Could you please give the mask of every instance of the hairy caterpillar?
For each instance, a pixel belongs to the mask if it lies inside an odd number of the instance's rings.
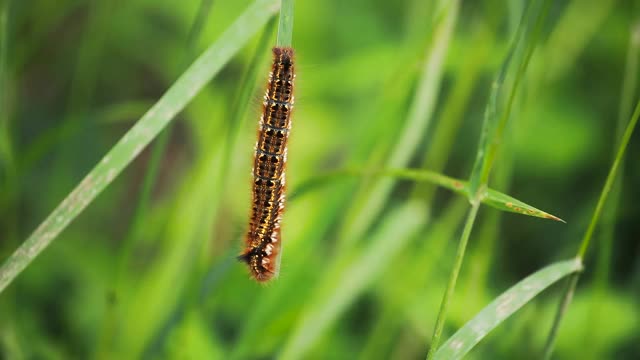
[[[258,138],[255,148],[253,168],[252,208],[245,243],[245,249],[238,259],[247,263],[252,277],[259,282],[265,282],[277,276],[279,268],[281,242],[280,223],[285,201],[285,169],[287,157],[287,144],[291,123],[291,114],[294,102],[293,89],[295,76],[294,67],[294,50],[286,47],[274,47],[273,52],[273,63],[263,104],[263,110],[258,129]]]

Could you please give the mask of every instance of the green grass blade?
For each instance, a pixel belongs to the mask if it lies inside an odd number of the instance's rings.
[[[455,71],[456,75],[456,80],[441,109],[441,113],[437,122],[434,127],[422,167],[433,171],[442,172],[448,160],[464,118],[464,112],[484,67],[487,62],[494,39],[486,25],[477,22],[472,25],[472,34],[467,41],[471,47],[464,52],[469,55],[459,70]],[[434,187],[421,185],[414,188],[411,197],[422,197],[426,203],[430,203],[434,192]]]
[[[640,115],[640,100],[637,104],[631,119],[628,124],[623,135],[613,164],[609,172],[595,209],[588,227],[583,237],[577,256],[580,260],[584,259],[590,243],[593,233],[598,222],[609,193],[614,183],[619,165],[623,160],[626,149],[634,130]],[[555,339],[563,316],[571,301],[579,276],[575,274],[575,279],[571,280],[561,300],[545,346],[544,354],[544,358],[548,359],[551,357],[555,343]]]
[[[469,182],[454,178],[435,172],[427,170],[399,169],[392,170],[372,171],[364,171],[350,170],[331,173],[313,178],[300,184],[293,192],[294,197],[299,197],[309,192],[333,182],[338,181],[350,176],[386,176],[401,179],[412,180],[418,182],[425,182],[445,188],[466,197],[471,201],[472,197],[470,191]],[[488,189],[485,196],[481,198],[481,203],[503,211],[564,222],[561,218],[541,210],[503,193],[492,189]]]
[[[580,248],[578,252],[578,257],[583,259],[589,246],[593,233],[598,222],[603,208],[616,177],[618,168],[624,157],[625,152],[638,120],[640,116],[640,100],[637,104],[632,117],[626,128],[619,147],[613,164],[607,177],[599,199],[586,232],[582,240]]]
[[[622,180],[624,177],[624,161],[620,166],[619,174],[613,185],[611,192],[610,199],[603,214],[602,227],[600,234],[599,246],[594,275],[596,288],[603,290],[606,288],[612,259],[615,225],[621,200]],[[627,54],[621,89],[621,97],[618,110],[618,116],[615,139],[615,146],[617,147],[623,135],[627,120],[631,117],[633,109],[633,103],[637,86],[638,65],[640,57],[640,19],[636,18],[630,28],[629,35],[629,42],[627,50]],[[612,156],[615,160],[615,150],[612,150]]]
[[[278,0],[257,0],[222,34],[220,38],[205,51],[166,92],[158,101],[121,139],[104,157],[79,184],[0,268],[0,291],[4,290],[15,277],[30,264],[33,259],[57,237],[64,228],[84,210],[113,180],[174,117],[177,113],[181,111],[206,84],[252,36],[258,32],[278,8]]]
[[[566,223],[564,220],[556,216],[543,211],[505,194],[495,190],[489,189],[486,196],[481,202],[485,204],[497,209],[529,216],[543,218]]]
[[[482,132],[477,153],[470,180],[470,189],[474,197],[485,195],[477,192],[488,183],[490,173],[496,158],[511,112],[518,89],[537,43],[543,21],[551,4],[550,0],[542,0],[541,8],[536,15],[534,2],[530,2],[524,14],[521,23],[516,32],[515,38],[506,56],[500,71],[493,82],[484,118]],[[522,45],[524,53],[516,67],[513,84],[508,91],[503,85],[513,60],[517,58],[516,49]],[[506,96],[507,100],[503,111],[498,112],[498,103],[503,94],[503,90],[507,90]],[[534,24],[529,37],[526,36],[525,30],[527,26],[526,19],[535,18]]]
[[[301,358],[326,330],[335,322],[338,317],[373,280],[389,266],[394,257],[416,234],[422,225],[425,217],[424,210],[416,203],[410,203],[392,212],[371,241],[371,245],[356,259],[348,262],[338,261],[338,264],[348,263],[346,270],[340,267],[329,270],[314,299],[316,299],[303,313],[289,340],[285,345],[280,359],[296,359]]]
[[[17,239],[18,225],[18,215],[14,208],[13,204],[17,198],[17,190],[19,183],[14,150],[15,152],[10,121],[11,117],[10,94],[13,87],[10,83],[8,73],[8,49],[9,13],[11,4],[11,0],[5,0],[0,3],[0,213],[4,218],[8,226],[4,231],[4,240],[0,249],[6,249],[14,246]]]
[[[294,12],[293,0],[282,0],[278,27],[277,46],[284,47],[291,47],[292,43],[292,39]]]
[[[12,167],[13,157],[11,147],[11,138],[9,133],[8,114],[8,101],[7,93],[8,87],[7,64],[8,16],[10,1],[6,0],[0,4],[0,169]],[[0,182],[3,180],[0,177]]]
[[[479,209],[479,203],[475,202],[469,211],[459,243],[451,273],[447,283],[447,287],[443,296],[437,318],[436,323],[432,337],[430,347],[426,359],[432,359],[438,349],[440,340],[444,327],[450,303],[450,299],[453,295],[458,276],[463,262],[467,244]]]
[[[578,272],[583,268],[580,259],[574,259],[560,262],[547,266],[522,280],[502,294],[487,306],[446,341],[436,353],[434,359],[460,359],[466,354],[488,334],[510,316],[526,304],[537,295],[556,282],[570,274]]]
[[[401,133],[386,163],[386,167],[402,167],[407,166],[429,127],[440,90],[442,77],[444,73],[445,61],[451,39],[457,19],[459,7],[459,0],[445,2],[440,0],[442,10],[437,19],[430,45],[427,50],[417,89]],[[358,241],[379,215],[394,185],[392,181],[384,179],[374,183],[371,187],[360,193],[362,197],[356,197],[355,203],[347,217],[347,225],[340,235],[341,239],[347,243]]]
[[[542,0],[542,9],[536,16],[535,25],[532,36],[524,39],[522,46],[526,46],[525,54],[517,69],[515,80],[508,97],[505,109],[499,117],[493,114],[495,110],[494,106],[497,102],[498,90],[494,88],[488,105],[480,142],[470,180],[469,192],[471,196],[470,200],[472,205],[469,215],[459,242],[458,248],[446,290],[443,296],[429,350],[426,359],[431,359],[437,350],[446,319],[449,305],[449,299],[453,294],[465,253],[467,243],[474,224],[480,203],[487,195],[487,187],[489,176],[502,140],[519,85],[535,48],[536,41],[544,18],[551,2],[547,0]],[[512,54],[508,54],[504,64],[508,65]],[[529,19],[529,10],[525,14],[525,19]],[[519,32],[527,25],[523,25],[518,31]]]

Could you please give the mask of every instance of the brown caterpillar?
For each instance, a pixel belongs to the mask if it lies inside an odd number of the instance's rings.
[[[291,114],[294,102],[293,89],[295,76],[294,67],[294,49],[276,46],[273,50],[273,63],[263,104],[263,110],[258,129],[258,138],[255,148],[253,171],[252,208],[245,243],[245,249],[238,259],[248,264],[252,277],[259,282],[264,282],[278,276],[281,244],[280,233],[280,223],[285,201],[285,169],[287,157],[287,144],[291,122]]]

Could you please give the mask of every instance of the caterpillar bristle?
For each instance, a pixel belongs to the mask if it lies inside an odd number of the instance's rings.
[[[291,114],[294,102],[293,91],[295,76],[293,49],[286,47],[274,47],[273,52],[273,62],[263,103],[263,109],[258,128],[258,137],[255,148],[253,168],[252,206],[247,235],[245,241],[245,251],[237,258],[248,264],[251,275],[257,282],[265,282],[277,277],[280,252],[280,223],[285,204],[285,172],[287,157],[287,145],[291,123]]]

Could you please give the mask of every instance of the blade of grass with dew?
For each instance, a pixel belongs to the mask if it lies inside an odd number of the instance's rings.
[[[434,355],[434,360],[445,359],[460,359],[466,354],[495,328],[515,312],[528,303],[536,296],[544,290],[568,275],[582,270],[581,260],[576,259],[556,263],[546,267],[525,278],[503,293],[488,305],[447,340]]]
[[[582,262],[586,255],[593,233],[598,222],[610,191],[614,183],[618,169],[623,160],[626,149],[634,130],[640,115],[640,101],[639,101],[621,139],[615,159],[610,169],[608,174],[597,204],[587,229],[583,237],[576,257]],[[544,348],[544,359],[550,359],[553,351],[558,330],[562,319],[569,306],[579,278],[579,274],[575,274],[569,278],[566,289],[561,299]]]
[[[495,112],[499,89],[493,86],[487,109],[480,141],[475,162],[470,179],[469,188],[471,207],[460,241],[449,280],[441,304],[427,357],[428,360],[432,359],[438,347],[446,319],[450,298],[453,294],[466,249],[467,244],[482,198],[486,196],[489,176],[507,124],[518,88],[535,47],[545,17],[551,4],[550,0],[543,0],[540,7],[540,11],[536,14],[534,26],[530,37],[524,37],[524,29],[526,22],[522,22],[517,31],[513,49],[522,41],[524,41],[524,54],[516,72],[513,86],[510,90],[506,107],[498,119]],[[531,3],[524,15],[525,20],[531,18],[533,6]],[[505,61],[505,67],[500,71],[502,72],[506,69],[510,62],[512,51],[510,50]]]
[[[434,110],[441,83],[446,55],[456,22],[459,8],[459,0],[454,0],[442,5],[443,16],[435,27],[432,43],[427,50],[422,71],[414,98],[401,134],[396,143],[396,147],[389,156],[386,167],[403,167],[407,165],[429,126]],[[338,237],[347,244],[358,241],[367,230],[378,215],[392,189],[394,182],[390,180],[383,180],[374,183],[372,187],[363,192],[361,198],[355,200],[356,204],[346,216],[345,226]]]
[[[222,34],[221,38],[209,47],[167,91],[153,107],[137,122],[80,183],[0,268],[0,292],[43,250],[48,246],[71,221],[80,214],[89,203],[110,184],[113,180],[173,118],[253,35],[263,26],[278,8],[278,0],[257,0]]]
[[[416,234],[424,222],[425,216],[422,206],[416,203],[409,203],[394,211],[387,218],[382,227],[371,241],[371,245],[365,249],[360,257],[348,262],[337,260],[337,264],[347,264],[346,268],[336,268],[328,270],[323,282],[318,288],[318,293],[312,297],[313,301],[301,315],[298,322],[284,346],[279,358],[284,359],[297,359],[304,356],[324,332],[336,321],[338,317],[373,280],[389,266],[394,257]]]

